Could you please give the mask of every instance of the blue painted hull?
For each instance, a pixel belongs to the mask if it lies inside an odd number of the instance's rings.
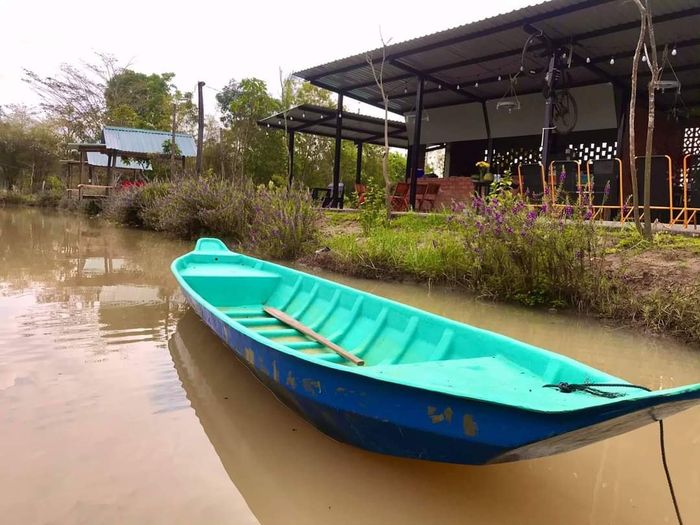
[[[475,465],[532,458],[570,450],[644,425],[682,410],[697,402],[700,392],[692,390],[666,398],[652,397],[632,399],[570,412],[542,412],[452,395],[375,379],[315,363],[275,349],[232,327],[219,312],[210,310],[183,288],[189,303],[201,318],[282,401],[323,432],[340,441],[382,454],[435,461]]]

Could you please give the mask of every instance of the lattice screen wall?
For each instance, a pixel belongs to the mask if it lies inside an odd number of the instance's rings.
[[[685,129],[684,133],[683,146],[683,155],[692,154],[700,154],[700,127],[689,127]]]
[[[572,159],[584,162],[591,160],[611,160],[615,158],[617,151],[617,141],[611,142],[604,141],[599,143],[593,142],[583,142],[576,144],[569,144],[569,157]]]
[[[511,149],[501,151],[493,150],[493,163],[500,169],[509,169],[519,164],[529,164],[536,163],[541,161],[541,148],[513,148]],[[488,150],[484,150],[484,160],[487,160]]]

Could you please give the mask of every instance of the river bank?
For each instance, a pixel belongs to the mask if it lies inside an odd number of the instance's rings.
[[[291,261],[352,276],[380,280],[410,281],[451,286],[483,299],[520,304],[534,308],[575,311],[600,318],[614,324],[639,327],[651,333],[670,335],[700,346],[700,238],[658,232],[651,243],[640,238],[631,225],[611,231],[585,219],[586,210],[560,206],[560,210],[534,211],[508,192],[493,199],[476,201],[474,208],[427,216],[410,214],[388,220],[371,200],[363,212],[323,213],[314,208],[305,188],[280,188],[233,183],[216,179],[201,181],[186,179],[176,185],[155,183],[118,192],[101,205],[82,206],[84,211],[121,225],[154,230],[187,240],[206,235],[222,237],[237,250],[264,258]]]
[[[579,269],[590,273],[589,278],[572,278],[569,283],[573,288],[566,290],[559,281],[554,283],[553,290],[558,296],[546,296],[536,294],[537,278],[531,280],[535,294],[515,294],[511,289],[516,279],[511,276],[484,279],[473,271],[465,254],[463,236],[444,226],[450,219],[403,217],[381,228],[366,232],[360,227],[357,216],[350,214],[334,215],[328,214],[322,224],[324,247],[301,259],[305,265],[362,278],[403,281],[454,286],[482,298],[517,303],[532,307],[574,310],[618,325],[639,327],[653,334],[672,335],[695,345],[700,345],[700,238],[657,233],[652,243],[641,239],[631,225],[616,231],[597,229],[594,236],[600,246]],[[544,265],[554,274],[562,270],[558,267]]]

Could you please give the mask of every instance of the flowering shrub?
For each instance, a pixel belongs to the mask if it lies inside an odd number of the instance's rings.
[[[170,232],[180,237],[191,238],[206,235],[218,236],[238,243],[261,255],[276,258],[294,258],[315,239],[317,231],[316,222],[318,215],[307,190],[301,187],[277,188],[272,185],[256,187],[251,180],[232,181],[215,177],[186,177],[173,184],[157,183],[126,187],[115,192],[106,200],[104,214],[109,219],[122,224]]]
[[[592,209],[577,202],[551,206],[551,196],[539,207],[531,206],[512,190],[509,175],[499,180],[488,197],[475,196],[470,206],[454,206],[450,215],[435,215],[430,219],[410,215],[394,220],[389,225],[375,225],[362,236],[348,234],[330,240],[335,266],[355,274],[382,278],[388,275],[411,275],[423,279],[447,282],[466,286],[485,296],[516,301],[529,305],[588,306],[592,298],[606,289],[607,281],[603,266],[604,236],[589,219]]]
[[[248,243],[253,250],[262,255],[280,259],[293,259],[301,255],[305,248],[313,244],[317,236],[317,223],[320,215],[313,202],[307,189],[300,185],[290,187],[258,186],[253,202],[253,213],[250,226]]]
[[[470,279],[482,293],[512,299],[528,304],[571,304],[583,301],[581,290],[588,290],[591,284],[600,279],[600,260],[604,250],[598,241],[600,234],[591,220],[591,208],[569,203],[555,207],[544,203],[538,208],[532,208],[512,192],[501,190],[485,199],[476,195],[470,208],[456,218],[464,227],[466,249],[473,257]]]
[[[113,192],[104,204],[102,213],[107,219],[124,225],[157,229],[160,217],[157,201],[168,191],[169,185],[165,183],[153,183],[146,185],[131,185],[125,186]]]

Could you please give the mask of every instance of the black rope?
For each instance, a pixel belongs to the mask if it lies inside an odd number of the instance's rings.
[[[561,383],[543,385],[544,388],[556,388],[563,393],[570,393],[580,391],[601,397],[610,398],[617,398],[625,395],[624,393],[606,392],[598,389],[601,388],[633,388],[651,392],[651,389],[644,386],[624,383],[586,383],[578,384],[574,383],[560,382]],[[666,456],[665,442],[663,420],[658,419],[661,456],[663,466],[669,490],[672,500],[677,519],[679,525],[683,525],[683,522],[676,496]]]

